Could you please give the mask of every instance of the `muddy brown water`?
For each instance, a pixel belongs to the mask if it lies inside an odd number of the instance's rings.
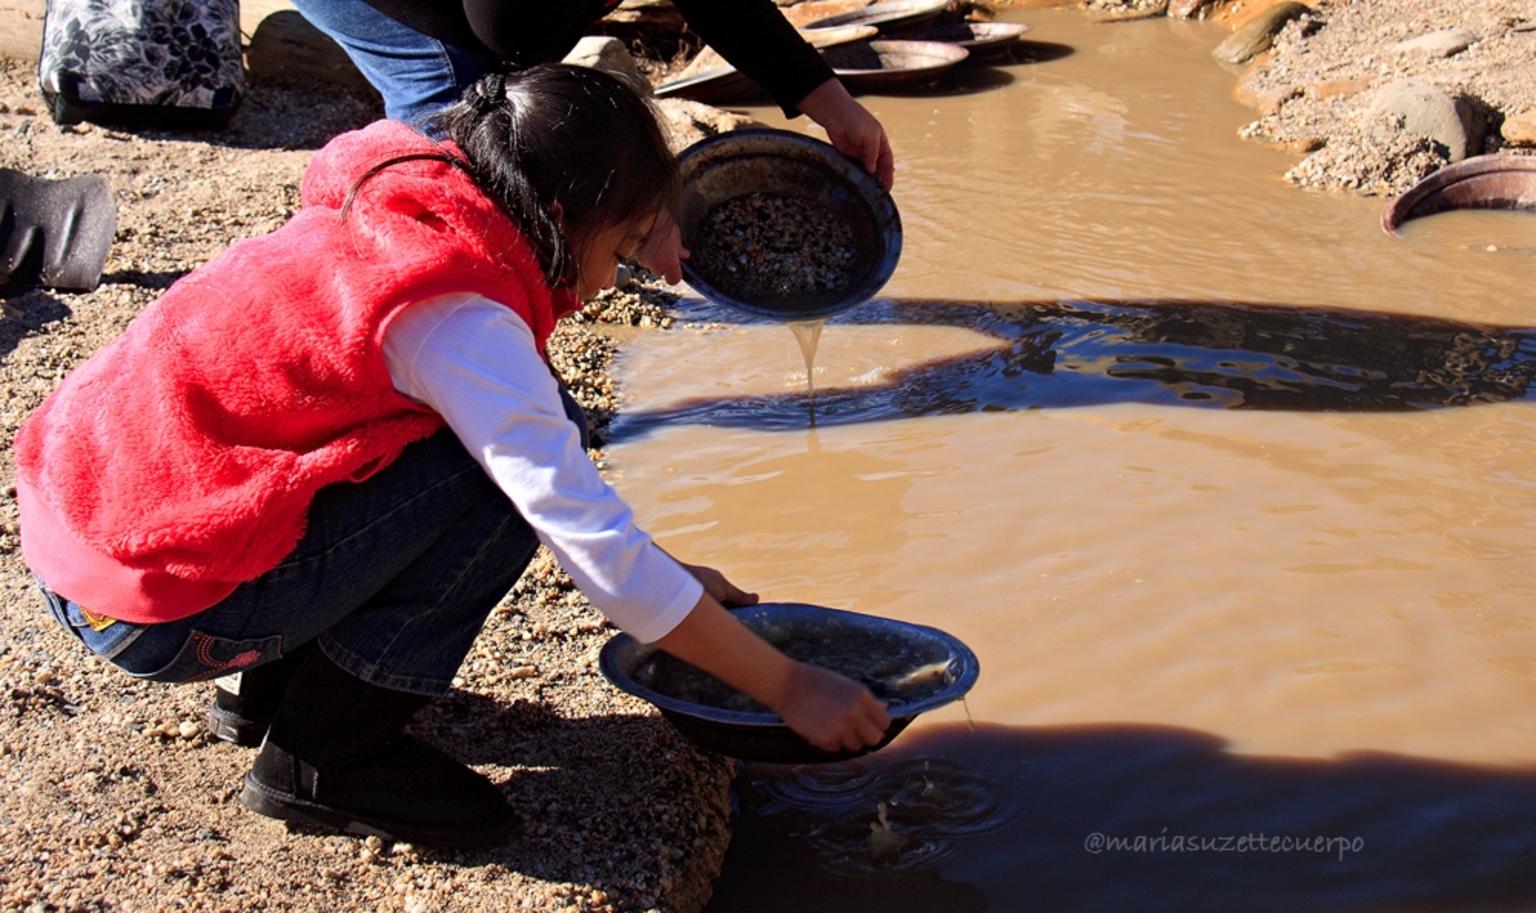
[[[1402,239],[1380,232],[1381,201],[1299,192],[1278,177],[1295,159],[1236,138],[1251,113],[1230,100],[1233,77],[1207,57],[1224,33],[1199,23],[1092,24],[1072,14],[1029,11],[1031,58],[967,74],[943,91],[865,99],[894,137],[905,240],[902,264],[881,298],[830,321],[814,358],[816,427],[809,428],[803,358],[787,328],[693,303],[689,315],[719,328],[634,337],[619,368],[627,411],[615,422],[609,460],[642,521],[675,553],[720,567],[767,598],[817,603],[941,626],[971,644],[982,663],[969,728],[959,704],[925,716],[890,748],[852,765],[745,772],[735,842],[713,906],[720,910],[1518,910],[1536,905],[1536,306],[1530,218],[1510,213],[1456,213],[1412,223]]]

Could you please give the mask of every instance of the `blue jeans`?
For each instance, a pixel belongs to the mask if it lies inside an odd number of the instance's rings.
[[[458,100],[465,89],[486,74],[500,68],[500,61],[491,55],[451,45],[418,32],[374,9],[362,0],[295,0],[294,6],[313,25],[339,44],[362,74],[382,94],[387,117],[407,123],[425,131],[433,114]]]
[[[242,585],[220,603],[187,618],[158,624],[93,623],[86,609],[42,587],[53,616],[93,651],[133,676],[167,683],[210,679],[269,662],[314,639],[332,662],[373,685],[435,696],[444,695],[490,611],[509,592],[533,556],[539,543],[532,529],[452,433],[447,429],[408,447],[393,464],[361,483],[328,486],[315,497],[304,538],[285,560],[263,576]],[[568,413],[587,436],[578,406],[562,392]]]

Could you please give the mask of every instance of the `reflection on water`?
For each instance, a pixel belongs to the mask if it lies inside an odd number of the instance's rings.
[[[1007,786],[953,758],[940,755],[798,768],[759,767],[743,784],[743,801],[759,816],[785,815],[795,822],[788,835],[807,844],[819,866],[830,873],[855,877],[926,868],[951,852],[963,840],[982,836],[1002,828],[1017,812]]]
[[[1490,326],[1418,316],[1247,303],[1178,301],[983,303],[893,300],[866,307],[837,324],[851,323],[964,327],[997,340],[990,349],[921,363],[889,374],[879,384],[819,390],[814,416],[823,426],[948,414],[1079,407],[1125,402],[1239,409],[1327,411],[1392,411],[1524,400],[1536,369],[1536,330]],[[614,440],[633,438],[661,426],[684,423],[776,430],[804,429],[811,393],[686,399],[666,409],[623,413],[612,423]]]
[[[1359,913],[1363,911],[1522,911],[1536,899],[1536,770],[1449,764],[1399,755],[1361,753],[1323,761],[1230,755],[1218,739],[1192,730],[1152,726],[934,728],[860,764],[817,770],[756,769],[741,785],[742,816],[711,911],[858,911],[1049,910],[1076,913],[1177,910],[1187,913]],[[870,842],[877,803],[889,809],[891,838]],[[782,890],[791,872],[795,889],[791,903]]]

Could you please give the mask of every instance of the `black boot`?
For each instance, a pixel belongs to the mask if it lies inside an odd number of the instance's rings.
[[[204,724],[214,737],[245,747],[255,747],[260,745],[294,674],[317,648],[313,640],[272,662],[215,681],[215,696],[207,711]]]
[[[401,732],[415,711],[429,698],[370,685],[339,668],[317,650],[291,683],[241,793],[242,805],[263,815],[344,832],[426,844],[480,846],[504,840],[519,831],[519,821],[498,788],[478,774],[442,752]]]

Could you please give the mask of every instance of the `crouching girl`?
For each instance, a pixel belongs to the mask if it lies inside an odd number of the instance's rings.
[[[212,714],[223,737],[261,746],[240,796],[246,807],[273,817],[417,842],[473,844],[505,839],[518,823],[498,788],[467,767],[402,730],[422,703],[444,693],[492,607],[509,591],[542,541],[597,606],[620,627],[722,678],[763,702],[814,745],[844,749],[877,742],[887,723],[886,708],[858,683],[787,658],[735,621],[721,604],[753,601],[714,570],[680,564],[650,540],[584,455],[577,411],[550,374],[543,347],[557,319],[612,282],[618,262],[634,256],[674,203],[677,173],[648,106],[617,80],[591,69],[554,65],[483,79],[443,120],[450,142],[438,144],[390,120],[338,137],[318,153],[303,180],[301,210],[276,233],[240,242],[172,287],[118,338],[70,374],[23,427],[15,443],[24,553],[56,618],[95,652],[136,677],[186,683],[241,672],[239,692],[221,693]]]

